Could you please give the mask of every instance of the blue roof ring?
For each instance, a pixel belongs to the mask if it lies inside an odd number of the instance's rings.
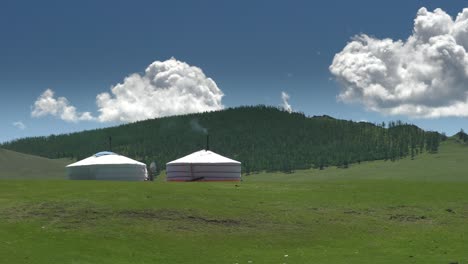
[[[116,153],[108,151],[101,151],[103,152],[99,152],[94,155],[95,157],[99,157],[109,155],[117,155]]]

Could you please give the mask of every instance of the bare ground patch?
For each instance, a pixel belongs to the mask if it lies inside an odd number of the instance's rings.
[[[424,216],[425,215],[420,216],[416,215],[398,214],[394,214],[396,215],[390,215],[389,220],[392,220],[402,222],[414,222],[428,220],[428,217]]]
[[[44,222],[57,228],[70,229],[92,226],[98,221],[103,220],[107,221],[110,217],[114,220],[151,221],[155,223],[162,221],[187,222],[191,225],[210,225],[224,227],[235,227],[243,224],[240,220],[223,218],[207,217],[191,210],[161,209],[135,209],[113,210],[106,208],[100,208],[95,205],[87,203],[81,203],[41,202],[41,203],[22,205],[0,209],[0,220],[4,220],[10,222],[19,222],[33,220],[39,220]]]
[[[134,218],[150,220],[175,220],[173,221],[181,220],[188,221],[194,223],[211,224],[215,225],[228,226],[233,226],[242,225],[241,221],[233,219],[226,219],[210,218],[202,216],[191,211],[176,210],[170,209],[159,209],[155,210],[149,209],[142,210],[126,210],[118,212],[118,216],[129,218]]]

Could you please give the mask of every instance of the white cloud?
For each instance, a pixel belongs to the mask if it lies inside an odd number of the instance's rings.
[[[18,128],[20,130],[24,130],[26,129],[26,125],[21,121],[17,121],[12,123],[14,127]]]
[[[111,87],[111,93],[101,93],[96,96],[96,102],[100,116],[93,117],[90,112],[79,113],[68,101],[65,97],[55,98],[52,90],[48,89],[35,101],[32,113],[33,118],[51,115],[59,117],[63,120],[74,122],[85,120],[93,120],[101,122],[128,122],[173,115],[219,110],[224,108],[222,101],[223,93],[212,79],[207,77],[200,68],[188,64],[172,58],[165,61],[156,61],[149,65],[142,75],[135,73],[126,77],[123,82]]]
[[[449,116],[468,116],[468,9],[464,9],[454,20],[440,8],[431,12],[424,8],[420,8],[414,21],[413,34],[406,40],[378,39],[364,34],[354,37],[352,41],[347,44],[341,52],[335,55],[330,71],[342,85],[343,89],[337,99],[346,102],[355,102],[363,104],[367,109],[387,114],[397,115],[401,114],[412,117],[431,118]]]
[[[286,92],[282,91],[281,93],[281,97],[283,102],[283,105],[282,106],[284,110],[290,113],[292,112],[292,108],[288,101],[290,97]]]
[[[93,120],[91,113],[87,112],[81,113],[77,112],[75,107],[71,105],[65,97],[61,97],[55,98],[54,93],[51,89],[47,89],[35,102],[31,113],[32,117],[42,117],[48,115],[56,116],[65,121],[70,122],[75,122],[83,120]]]
[[[218,110],[224,108],[221,101],[223,96],[223,93],[212,79],[207,77],[200,68],[188,65],[188,64],[172,58],[163,62],[157,60],[148,66],[143,75],[135,73],[125,78],[123,82],[116,85],[111,88],[111,93],[102,93],[97,96],[97,103],[100,114],[98,119],[102,122],[115,121],[127,122],[179,114],[183,114]]]

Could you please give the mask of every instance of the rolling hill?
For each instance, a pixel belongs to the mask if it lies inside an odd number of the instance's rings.
[[[69,164],[70,160],[62,159],[54,160],[36,156],[16,152],[0,148],[0,179],[63,179],[65,176],[65,166]]]
[[[346,167],[350,164],[373,160],[395,160],[408,156],[414,156],[424,152],[436,152],[442,136],[435,132],[427,132],[413,125],[394,122],[379,125],[363,122],[357,122],[335,119],[328,116],[307,116],[302,113],[289,113],[273,107],[263,106],[252,106],[227,109],[220,111],[168,117],[143,121],[119,126],[76,133],[43,137],[26,138],[4,143],[1,147],[19,152],[50,158],[65,158],[80,159],[109,148],[108,138],[112,136],[112,150],[116,152],[147,163],[155,160],[159,168],[163,168],[167,162],[201,149],[205,148],[206,134],[210,134],[210,149],[220,154],[241,161],[244,172],[273,171],[291,172],[298,169],[321,168],[332,166]]]

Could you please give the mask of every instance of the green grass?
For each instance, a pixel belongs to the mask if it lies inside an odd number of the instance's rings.
[[[468,153],[468,147],[450,141],[443,143],[439,154],[418,156],[415,160],[408,159],[395,162],[370,162],[352,166],[348,169],[335,169],[299,171],[293,174],[265,173],[244,177],[243,183],[202,183],[59,181],[0,181],[0,263],[250,263],[347,263],[468,263]]]
[[[247,176],[247,180],[252,181],[299,181],[297,182],[311,181],[359,179],[372,179],[374,180],[379,179],[413,181],[449,181],[464,182],[468,181],[468,145],[459,144],[454,138],[441,143],[440,153],[432,154],[425,153],[417,156],[412,161],[409,157],[396,162],[386,161],[382,161],[364,162],[360,164],[353,164],[347,169],[342,169],[334,167],[323,170],[309,170],[297,171],[293,174],[275,173],[265,173],[255,174],[253,177]]]
[[[54,160],[35,156],[16,152],[0,148],[0,179],[64,179],[65,166],[71,163],[71,161],[64,159]]]

